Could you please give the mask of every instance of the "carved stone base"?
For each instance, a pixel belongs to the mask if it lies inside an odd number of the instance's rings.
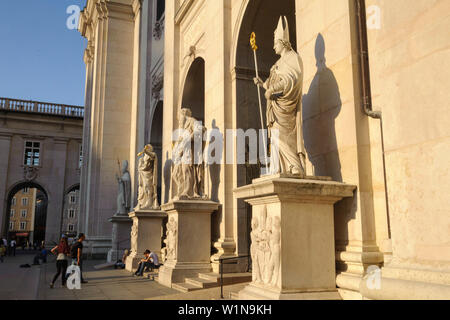
[[[166,211],[168,215],[168,222],[173,225],[167,228],[169,232],[173,228],[175,229],[174,238],[167,241],[168,249],[168,259],[160,269],[158,280],[161,284],[171,287],[173,283],[183,282],[185,278],[195,276],[201,272],[211,272],[210,258],[211,246],[211,214],[220,207],[218,203],[206,200],[179,200],[162,205],[162,209]],[[172,237],[168,234],[168,238]]]
[[[278,175],[254,180],[252,184],[235,190],[236,197],[241,198],[251,204],[253,213],[251,238],[252,242],[251,248],[253,277],[252,283],[242,291],[242,299],[338,299],[339,295],[336,288],[335,261],[334,215],[334,203],[345,197],[353,197],[353,190],[357,187],[322,179],[302,179],[288,178]]]
[[[254,284],[250,284],[243,289],[239,293],[239,299],[242,300],[342,300],[337,290],[312,291],[296,292],[281,292],[278,290],[271,288],[260,286]]]
[[[122,259],[123,253],[125,249],[130,249],[130,232],[132,224],[132,220],[127,216],[115,215],[108,220],[113,224],[112,229],[112,240],[111,242],[112,246],[111,250],[109,250],[107,258],[107,262],[114,262],[120,259]]]
[[[141,210],[130,213],[129,216],[133,221],[133,225],[131,229],[131,253],[126,262],[126,270],[131,271],[135,271],[139,264],[140,260],[144,258],[144,251],[148,249],[154,252],[161,258],[162,228],[162,221],[167,215],[164,211],[156,210]]]

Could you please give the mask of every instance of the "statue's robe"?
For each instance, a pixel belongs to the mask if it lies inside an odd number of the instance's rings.
[[[302,129],[302,117],[301,104],[303,80],[303,65],[300,57],[295,51],[290,50],[281,57],[271,69],[270,75],[264,85],[265,88],[270,90],[274,93],[267,103],[267,122],[270,137],[276,138],[274,130],[279,130],[278,140],[275,145],[276,150],[271,150],[273,153],[278,151],[279,163],[279,167],[275,163],[275,170],[272,163],[272,173],[292,173],[293,170],[298,173],[305,174],[304,160],[305,156]]]

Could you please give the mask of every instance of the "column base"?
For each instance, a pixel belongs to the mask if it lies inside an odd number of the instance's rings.
[[[164,211],[158,210],[137,210],[129,214],[129,217],[133,220],[133,225],[131,229],[131,252],[126,261],[126,270],[131,271],[135,271],[139,264],[140,260],[144,258],[144,251],[148,249],[156,253],[160,259],[161,255],[162,233],[162,221],[167,215]]]
[[[166,264],[159,269],[158,282],[163,285],[171,288],[173,283],[179,283],[184,282],[186,278],[193,277],[197,277],[199,273],[208,273],[212,271],[210,263],[183,263],[171,261],[167,262],[166,260]]]
[[[255,284],[250,284],[243,289],[239,293],[239,300],[342,300],[337,290],[311,291],[285,292],[281,292],[278,290],[273,288],[269,288]]]
[[[118,260],[122,259],[123,253],[125,249],[130,249],[130,233],[132,224],[132,220],[127,216],[119,215],[115,215],[108,220],[113,224],[112,231],[112,248],[108,251],[107,260],[109,262],[115,262]]]

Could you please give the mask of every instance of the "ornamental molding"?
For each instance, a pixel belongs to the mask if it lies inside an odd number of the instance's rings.
[[[163,89],[164,83],[164,77],[162,73],[158,74],[154,74],[152,77],[152,98],[159,101],[161,96],[161,90]]]
[[[30,182],[35,180],[38,176],[39,170],[37,167],[31,166],[24,166],[24,178],[25,180]]]

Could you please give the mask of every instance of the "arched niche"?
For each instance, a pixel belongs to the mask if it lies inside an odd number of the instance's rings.
[[[236,128],[245,130],[252,129],[261,130],[261,114],[258,101],[258,92],[252,78],[256,77],[254,55],[250,43],[251,32],[255,32],[258,49],[256,53],[259,70],[259,76],[265,81],[269,75],[270,69],[279,58],[274,51],[274,32],[281,16],[287,16],[290,34],[290,41],[294,50],[297,48],[296,35],[295,0],[284,0],[280,1],[266,0],[248,0],[241,11],[241,16],[238,20],[240,24],[235,32],[233,43],[234,51],[231,58],[234,77],[233,82],[235,97],[235,102]],[[238,212],[235,222],[238,227],[237,250],[239,255],[249,254],[252,212],[249,205],[239,200],[237,204]],[[253,179],[259,177],[259,170],[258,165],[246,164],[237,165],[237,188],[251,183]],[[266,101],[264,97],[264,90],[261,90],[262,112],[264,127],[266,127]]]
[[[205,114],[205,62],[203,58],[197,57],[192,63],[187,74],[183,90],[181,107],[191,109],[193,117],[200,121],[204,124]]]
[[[162,153],[162,146],[163,124],[163,101],[159,101],[156,105],[152,120],[150,136],[150,143],[153,147],[154,151],[157,155],[158,163],[158,178],[157,187],[158,199],[158,203],[161,204],[161,189],[162,181],[161,183],[162,175],[162,160],[163,162]]]

